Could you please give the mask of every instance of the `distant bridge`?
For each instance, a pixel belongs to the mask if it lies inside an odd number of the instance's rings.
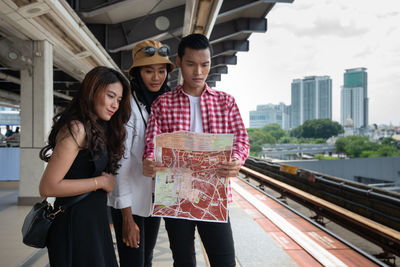
[[[260,154],[261,157],[270,157],[274,158],[278,157],[278,158],[284,155],[295,154],[313,154],[311,155],[319,154],[332,153],[336,151],[335,146],[328,144],[277,144],[275,145],[264,145]]]

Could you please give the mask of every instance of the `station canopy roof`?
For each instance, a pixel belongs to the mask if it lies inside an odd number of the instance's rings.
[[[254,32],[263,33],[267,31],[267,16],[277,2],[290,3],[294,0],[124,0],[62,0],[58,1],[50,0],[0,0],[0,102],[19,106],[19,69],[31,67],[35,55],[31,52],[32,40],[48,40],[53,46],[54,78],[54,97],[56,105],[62,105],[70,100],[76,91],[79,83],[87,72],[94,67],[101,65],[118,68],[125,73],[132,64],[131,50],[137,42],[148,39],[158,40],[170,47],[172,62],[176,59],[178,43],[181,37],[191,33],[202,33],[209,37],[213,50],[211,69],[207,82],[211,86],[215,86],[216,82],[221,80],[221,74],[228,73],[227,65],[238,64],[236,53],[249,50],[249,37]],[[179,70],[175,69],[169,76],[169,85],[173,88],[178,84]]]

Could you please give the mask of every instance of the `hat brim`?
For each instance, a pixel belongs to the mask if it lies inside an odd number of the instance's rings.
[[[175,66],[168,58],[159,56],[160,55],[153,55],[155,56],[145,57],[147,58],[142,58],[135,63],[135,61],[128,71],[129,74],[133,68],[157,64],[166,64],[170,66],[169,72],[170,70],[170,72],[175,69]]]

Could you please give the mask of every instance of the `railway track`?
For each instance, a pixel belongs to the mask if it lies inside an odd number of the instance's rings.
[[[257,181],[259,188],[268,187],[281,194],[281,197],[290,199],[313,211],[317,214],[316,218],[326,218],[356,234],[378,246],[383,250],[382,256],[382,260],[390,265],[395,266],[394,260],[395,256],[400,257],[400,225],[399,221],[400,215],[400,198],[395,193],[373,188],[360,184],[347,181],[341,179],[291,167],[253,159],[251,158],[241,170],[245,180]],[[343,242],[357,250],[353,245],[338,237]],[[376,259],[373,256],[364,255],[372,260]],[[378,221],[373,219],[379,217]],[[367,205],[372,202],[374,205]],[[385,216],[376,216],[383,214]]]

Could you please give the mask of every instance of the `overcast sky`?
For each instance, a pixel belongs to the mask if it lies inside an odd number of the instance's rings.
[[[375,1],[371,0],[296,0],[291,4],[277,3],[267,16],[268,22],[268,29],[266,33],[253,33],[250,38],[250,52],[237,52],[238,61],[236,66],[229,65],[227,74],[222,75],[222,81],[217,82],[217,89],[227,92],[234,96],[239,106],[245,125],[249,127],[249,111],[257,109],[255,105],[281,102],[291,105],[291,83],[293,79],[314,75],[328,75],[332,78],[333,110],[333,120],[340,121],[340,88],[343,84],[343,74],[346,69],[360,67],[368,68],[369,123],[388,124],[400,125],[400,0]]]

